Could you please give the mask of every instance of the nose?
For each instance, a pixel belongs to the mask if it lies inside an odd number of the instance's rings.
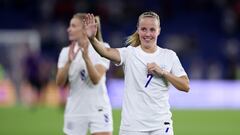
[[[69,34],[71,30],[70,27],[68,27],[67,31]]]
[[[151,34],[151,32],[147,30],[145,33],[146,36],[150,36]]]

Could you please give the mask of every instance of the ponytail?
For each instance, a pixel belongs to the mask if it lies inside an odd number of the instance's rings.
[[[128,45],[132,45],[130,46],[136,47],[140,45],[140,41],[139,36],[137,32],[138,31],[135,32],[131,35],[127,37],[126,44]]]

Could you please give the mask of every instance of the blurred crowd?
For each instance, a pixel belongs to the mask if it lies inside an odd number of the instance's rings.
[[[240,79],[239,72],[240,30],[240,0],[149,0],[151,1],[143,0],[142,1],[136,0],[81,0],[77,1],[71,0],[39,0],[35,1],[27,0],[2,0],[0,3],[0,17],[2,18],[0,24],[0,29],[35,29],[40,32],[41,40],[41,54],[43,58],[50,57],[55,62],[57,62],[58,54],[62,47],[68,45],[67,35],[66,30],[70,19],[75,12],[87,12],[94,13],[101,16],[103,35],[105,41],[110,43],[111,47],[120,47],[124,46],[124,41],[127,35],[131,34],[135,28],[137,17],[141,12],[151,10],[159,13],[161,20],[161,24],[162,30],[159,41],[160,46],[172,49],[177,52],[191,79]],[[121,71],[117,72],[114,66],[110,76],[113,77],[121,77]]]
[[[69,24],[69,21],[74,13],[79,12],[89,12],[101,16],[102,31],[104,40],[109,43],[112,47],[120,47],[125,46],[124,42],[127,36],[134,32],[136,26],[137,18],[142,11],[153,11],[158,13],[161,18],[161,33],[158,43],[161,47],[173,49],[178,55],[191,80],[192,79],[218,79],[235,80],[240,79],[240,0],[33,0],[0,0],[0,30],[18,30],[33,29],[39,32],[41,40],[41,44],[39,52],[31,52],[22,60],[23,74],[23,79],[40,89],[55,79],[57,59],[61,49],[69,44],[66,30]],[[121,68],[112,65],[108,73],[108,77],[117,78],[123,77]],[[8,71],[9,67],[1,61],[1,73],[2,69]]]

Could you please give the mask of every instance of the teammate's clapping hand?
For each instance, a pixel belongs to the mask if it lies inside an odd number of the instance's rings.
[[[89,59],[88,50],[88,45],[89,47],[88,43],[86,43],[82,45],[81,44],[80,48],[82,52],[82,56],[85,61],[88,57]]]
[[[70,46],[68,56],[68,62],[72,63],[71,62],[73,61],[77,54],[79,50],[79,49],[75,52],[74,53],[74,48],[76,44],[74,43],[73,42]]]

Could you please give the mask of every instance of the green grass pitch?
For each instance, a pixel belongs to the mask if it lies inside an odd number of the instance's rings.
[[[52,108],[40,107],[32,109],[21,107],[14,107],[10,108],[0,108],[0,135],[63,135],[62,129],[63,121],[63,109],[57,108]],[[174,126],[175,135],[240,135],[240,110],[173,110],[173,114]],[[120,120],[120,110],[113,110],[114,124],[114,131],[113,135],[118,135],[119,126]]]

